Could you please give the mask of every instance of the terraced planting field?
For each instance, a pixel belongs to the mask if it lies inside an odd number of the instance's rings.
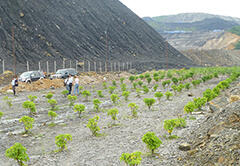
[[[61,88],[52,90],[44,90],[32,92],[20,92],[16,98],[11,95],[0,94],[0,111],[3,112],[0,123],[0,165],[9,166],[23,163],[36,166],[70,166],[74,165],[79,166],[87,166],[134,165],[142,165],[146,166],[159,165],[173,165],[192,164],[186,162],[186,155],[191,149],[191,145],[184,147],[179,147],[182,143],[186,143],[193,132],[197,130],[201,125],[205,121],[213,114],[212,109],[213,101],[221,98],[234,87],[239,86],[240,67],[235,67],[227,68],[220,67],[216,68],[194,68],[187,70],[152,71],[137,75],[110,80],[97,84],[88,85],[79,87],[81,94],[78,96],[66,96],[65,88]],[[11,149],[6,150],[18,142],[22,145],[16,144],[22,149],[21,145],[26,148],[26,154],[22,154],[23,158],[14,161]],[[194,164],[201,165],[200,161],[194,161]]]

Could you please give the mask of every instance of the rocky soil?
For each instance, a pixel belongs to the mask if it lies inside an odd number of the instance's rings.
[[[119,104],[115,106],[110,100],[108,90],[103,90],[105,96],[101,105],[102,111],[97,113],[93,110],[92,99],[97,97],[95,90],[102,89],[101,84],[91,85],[85,85],[86,90],[87,88],[93,94],[87,102],[81,95],[76,102],[85,104],[87,108],[81,119],[70,109],[66,100],[60,93],[63,89],[49,90],[44,90],[37,92],[23,92],[13,99],[14,107],[10,109],[1,99],[0,108],[5,113],[1,122],[0,135],[1,139],[0,144],[0,165],[10,166],[15,164],[15,162],[5,158],[4,154],[5,150],[16,142],[22,143],[28,150],[27,152],[30,157],[29,165],[39,166],[82,165],[90,166],[125,165],[118,160],[121,154],[127,152],[142,151],[143,155],[142,165],[146,166],[159,165],[182,165],[185,163],[189,165],[203,165],[200,163],[205,163],[221,161],[223,163],[232,163],[229,158],[234,159],[233,163],[237,163],[237,159],[235,154],[239,153],[239,144],[236,142],[239,135],[239,101],[230,104],[228,100],[231,94],[239,94],[239,85],[233,85],[234,89],[229,89],[218,98],[213,101],[209,106],[204,107],[202,113],[194,113],[195,120],[191,120],[183,111],[184,105],[195,97],[200,97],[205,89],[214,87],[220,81],[227,77],[221,77],[201,84],[197,89],[192,88],[189,90],[175,96],[169,101],[164,98],[150,110],[144,105],[143,98],[149,97],[153,97],[154,91],[147,94],[142,94],[141,98],[136,97],[136,93],[132,91],[128,102],[124,101],[119,86],[116,92],[121,96]],[[24,115],[29,115],[21,106],[22,102],[26,100],[29,94],[38,96],[37,105],[37,114],[35,117],[35,123],[31,134],[27,135],[23,135],[23,126],[19,124],[18,119]],[[180,139],[168,140],[164,137],[167,133],[163,128],[163,121],[166,119],[175,118],[181,115],[187,117],[187,128],[176,129],[173,134],[178,135]],[[157,155],[154,157],[149,157],[147,148],[140,138],[148,131],[154,131],[164,143],[156,151]],[[49,107],[44,96],[48,91],[52,91],[60,106],[59,115],[55,120],[56,126],[50,126],[51,121],[47,114]],[[73,139],[68,145],[68,150],[58,153],[52,152],[57,149],[54,141],[55,135],[66,133],[72,134]],[[103,136],[99,137],[93,137],[86,126],[88,119],[98,114],[100,117],[99,125]],[[115,107],[119,109],[118,121],[116,126],[111,126],[112,122],[111,118],[107,116],[106,110]],[[134,102],[139,105],[138,118],[131,118],[128,106],[129,102]],[[185,142],[190,143],[191,151],[186,152],[179,150],[179,145]],[[208,130],[222,121],[221,130]],[[222,152],[218,152],[219,149],[224,149],[229,152],[229,157],[225,156],[221,157]],[[204,144],[198,144],[199,140],[207,142]],[[204,154],[213,153],[213,158],[209,155]],[[166,91],[160,86],[159,90]],[[127,82],[129,90],[131,85]],[[111,84],[110,79],[107,84]],[[192,93],[192,97],[187,94]],[[219,154],[214,156],[214,152]],[[212,152],[211,148],[216,150]],[[202,149],[198,149],[200,145]],[[206,146],[212,143],[211,146]]]

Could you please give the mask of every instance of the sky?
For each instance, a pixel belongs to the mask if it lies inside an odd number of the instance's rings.
[[[129,8],[135,13],[139,16],[142,17],[151,16],[149,17],[157,16],[174,14],[183,13],[194,13],[198,12],[205,13],[220,15],[236,17],[240,18],[240,1],[238,0],[120,0],[121,2]]]

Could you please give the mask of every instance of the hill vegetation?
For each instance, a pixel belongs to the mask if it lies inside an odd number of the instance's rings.
[[[240,36],[240,26],[235,26],[228,31],[232,33]],[[238,41],[235,45],[235,49],[238,49],[239,51],[240,47],[240,41]]]

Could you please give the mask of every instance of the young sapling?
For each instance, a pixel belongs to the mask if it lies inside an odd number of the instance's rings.
[[[85,98],[86,101],[88,101],[88,97],[92,95],[91,94],[89,91],[85,90],[82,92],[82,94]]]
[[[66,145],[68,141],[72,141],[72,135],[68,134],[61,134],[55,137],[55,144],[60,148],[56,151],[62,151],[68,148],[67,147]]]
[[[94,99],[93,102],[94,106],[94,110],[98,112],[100,109],[100,105],[102,102],[98,99]]]
[[[111,99],[113,103],[113,104],[117,104],[118,99],[119,101],[119,96],[117,94],[113,94],[111,95]]]
[[[127,106],[130,107],[131,111],[133,117],[137,117],[137,110],[139,107],[135,104],[137,103],[131,103]]]
[[[98,90],[97,93],[100,98],[103,98],[105,96],[102,94],[102,90]]]
[[[146,98],[145,97],[144,102],[148,108],[150,111],[151,109],[151,108],[156,101],[155,99],[151,98]]]
[[[98,127],[97,124],[98,126],[99,116],[96,116],[90,119],[89,120],[87,126],[90,130],[92,132],[93,136],[97,136],[98,135],[98,131],[100,131],[99,125]]]
[[[19,118],[19,122],[24,124],[25,133],[28,133],[29,130],[32,129],[32,125],[34,122],[34,118],[32,118],[28,116],[23,116],[20,120]]]
[[[130,92],[128,91],[123,91],[122,96],[124,96],[125,101],[128,101],[128,99]]]
[[[9,158],[16,160],[19,166],[24,166],[25,164],[23,163],[29,161],[29,157],[26,152],[26,148],[21,144],[19,143],[15,143],[14,145],[6,150],[5,155],[8,159]]]
[[[160,146],[162,143],[162,141],[156,136],[154,132],[148,132],[142,137],[142,141],[146,144],[148,149],[151,150],[151,153],[154,154],[154,150],[155,150],[160,147]]]
[[[124,163],[128,166],[136,166],[140,164],[142,159],[141,156],[141,152],[137,151],[138,152],[128,153],[123,153],[120,158],[120,161],[124,161]]]
[[[75,111],[73,112],[78,112],[79,116],[79,118],[81,118],[81,114],[85,111],[85,105],[81,104],[76,104],[73,109]]]

